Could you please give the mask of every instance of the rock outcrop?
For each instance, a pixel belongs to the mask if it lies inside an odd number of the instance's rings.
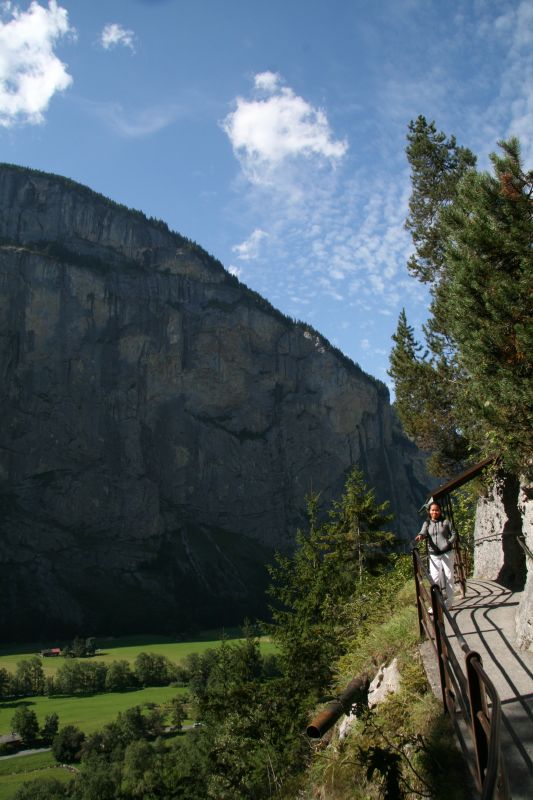
[[[478,501],[474,534],[475,551],[474,556],[474,577],[495,580],[508,588],[520,592],[520,598],[516,615],[516,639],[520,648],[533,650],[533,487],[527,479],[507,475],[499,478],[488,495],[480,497]]]
[[[289,320],[240,283],[196,245],[137,212],[123,208],[69,180],[8,165],[0,166],[0,355],[2,406],[0,433],[0,573],[1,577],[0,636],[21,638],[64,631],[78,633],[184,629],[188,624],[227,624],[261,609],[266,564],[275,548],[290,549],[297,525],[302,524],[305,494],[321,490],[325,500],[339,493],[349,465],[359,464],[381,499],[390,499],[399,537],[410,538],[417,526],[416,511],[427,492],[423,457],[401,432],[390,407],[387,389],[343,356],[313,330]]]
[[[516,615],[516,628],[518,645],[523,649],[533,651],[533,485],[532,481],[524,479],[521,484],[518,504],[522,521],[522,538],[525,545],[525,561],[527,569],[526,579],[522,596]]]

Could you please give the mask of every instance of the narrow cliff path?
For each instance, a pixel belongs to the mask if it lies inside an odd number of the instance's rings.
[[[521,594],[511,592],[493,581],[469,579],[465,597],[456,601],[451,613],[470,648],[480,654],[486,672],[494,684],[502,702],[502,750],[507,770],[513,800],[531,800],[533,796],[533,652],[519,651],[516,646],[515,615]],[[451,642],[455,638],[450,630]],[[459,647],[456,655],[461,656]]]

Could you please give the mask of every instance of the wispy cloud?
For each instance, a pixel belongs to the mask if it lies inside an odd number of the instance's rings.
[[[228,268],[228,272],[232,275],[236,277],[240,280],[242,278],[244,271],[242,268],[234,265],[230,265]]]
[[[316,160],[334,163],[343,157],[347,151],[347,141],[334,138],[325,111],[312,105],[293,91],[290,87],[283,85],[282,78],[276,73],[264,72],[255,75],[253,96],[249,99],[238,97],[235,102],[235,109],[227,115],[221,124],[230,141],[247,179],[257,185],[272,185],[283,177],[287,163],[294,163],[299,160]]]
[[[84,107],[98,117],[118,135],[127,138],[139,138],[151,135],[173,123],[183,112],[182,108],[176,105],[164,106],[156,106],[134,111],[127,111],[120,103],[114,102],[103,103],[91,101],[84,101]]]
[[[510,119],[506,135],[517,135],[522,142],[524,158],[529,169],[533,163],[533,4],[528,0],[524,0],[495,20],[495,30],[506,45],[507,56],[502,72],[502,80],[499,100],[502,106],[510,110]]]
[[[0,126],[11,127],[17,123],[40,124],[44,122],[44,115],[53,96],[69,87],[73,80],[66,68],[54,52],[58,40],[69,35],[75,36],[75,30],[69,26],[67,10],[57,4],[56,0],[51,0],[46,8],[33,1],[26,12],[11,3],[4,3],[0,8]]]
[[[109,50],[118,46],[123,46],[135,53],[135,35],[133,31],[125,28],[121,25],[117,23],[111,23],[106,25],[103,29],[99,40],[101,45],[105,50]]]
[[[345,313],[355,313],[359,309],[386,316],[396,316],[403,300],[407,295],[414,301],[425,301],[425,294],[416,281],[409,281],[406,270],[406,263],[412,249],[410,237],[404,227],[409,191],[407,170],[391,185],[386,174],[380,176],[364,167],[350,176],[316,185],[301,198],[299,204],[283,204],[278,193],[273,189],[269,192],[263,188],[260,193],[252,187],[245,200],[254,219],[260,222],[261,237],[250,236],[243,244],[234,246],[233,251],[247,255],[254,251],[254,258],[247,261],[247,283],[268,296],[290,315],[311,319],[311,309],[319,305],[324,316],[329,306],[333,331],[340,325],[339,308]],[[252,246],[256,238],[260,238],[261,248],[257,252]],[[333,332],[325,330],[326,335],[333,339]]]
[[[268,238],[268,234],[264,231],[258,228],[256,228],[248,238],[243,242],[232,247],[232,251],[236,253],[239,260],[249,260],[256,259],[259,255],[261,243],[265,238]]]

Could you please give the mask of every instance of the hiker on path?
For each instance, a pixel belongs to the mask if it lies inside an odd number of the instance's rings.
[[[431,502],[429,509],[429,520],[424,521],[420,533],[415,537],[417,542],[427,539],[429,555],[429,570],[432,581],[438,585],[443,592],[445,604],[449,611],[453,605],[454,583],[454,553],[453,546],[456,539],[456,534],[451,524],[447,519],[443,519],[441,507],[438,502]]]

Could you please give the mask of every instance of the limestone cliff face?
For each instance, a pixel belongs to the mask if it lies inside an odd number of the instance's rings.
[[[525,477],[502,476],[495,483],[490,494],[479,499],[476,511],[474,576],[494,580],[520,593],[516,616],[516,637],[518,645],[525,650],[533,650],[533,560],[531,556],[533,552],[533,483]]]
[[[0,635],[22,637],[55,631],[179,630],[189,624],[228,623],[260,609],[265,564],[275,548],[290,548],[309,490],[321,490],[326,499],[339,492],[349,465],[359,463],[381,499],[391,499],[398,533],[409,539],[417,525],[416,512],[426,493],[423,458],[402,435],[393,417],[386,388],[332,349],[318,334],[288,320],[231,276],[205,252],[157,222],[115,204],[65,179],[3,164],[0,168],[0,353],[2,416],[0,427]]]

